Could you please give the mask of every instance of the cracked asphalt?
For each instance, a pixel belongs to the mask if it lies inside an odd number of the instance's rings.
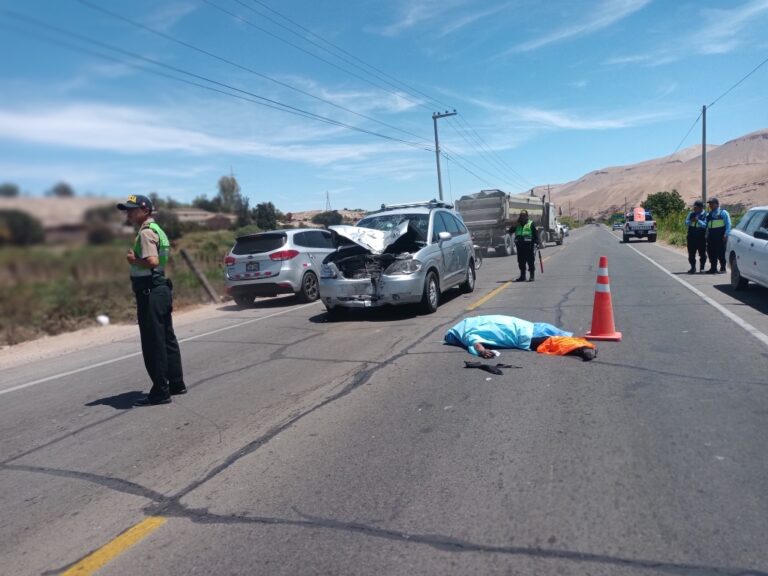
[[[130,408],[147,386],[137,336],[75,351],[60,359],[17,366],[0,372],[0,574],[60,574],[149,517],[163,517],[167,522],[105,562],[98,574],[327,574],[768,575],[768,458],[764,455],[768,433],[768,348],[758,338],[636,252],[641,252],[674,274],[687,269],[686,257],[652,244],[623,245],[606,228],[590,226],[573,232],[563,247],[546,247],[544,269],[535,283],[513,284],[471,312],[466,308],[517,275],[515,258],[485,259],[474,294],[447,293],[436,315],[422,316],[409,309],[388,309],[328,323],[321,304],[302,306],[287,298],[264,300],[247,311],[224,305],[214,318],[178,328],[189,394],[164,407]],[[621,343],[598,343],[599,357],[591,362],[505,350],[498,360],[523,367],[498,376],[464,368],[467,352],[441,344],[444,331],[466,315],[509,314],[583,333],[590,328],[597,260],[608,255],[616,326],[625,335]],[[735,298],[724,277],[678,276],[763,334],[768,333],[766,290],[754,287]]]

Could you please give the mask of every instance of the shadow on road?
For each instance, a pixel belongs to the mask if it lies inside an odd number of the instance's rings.
[[[377,322],[396,321],[415,318],[422,315],[417,304],[407,305],[387,306],[368,308],[353,308],[345,309],[341,315],[337,318],[331,319],[327,312],[323,312],[310,317],[309,321],[313,323],[346,322]],[[451,289],[441,295],[440,306],[443,306],[455,299],[461,297],[463,293],[459,290],[455,289]]]
[[[754,284],[750,283],[746,290],[735,291],[729,284],[714,285],[714,288],[725,294],[744,305],[764,314],[768,314],[768,289]]]
[[[103,405],[109,406],[117,410],[126,410],[131,409],[136,401],[144,397],[145,393],[137,390],[103,398],[90,402],[84,405],[89,407]]]
[[[216,310],[227,312],[234,312],[249,309],[268,309],[300,304],[299,300],[293,295],[283,295],[285,296],[270,297],[256,300],[254,303],[248,306],[240,306],[232,302],[218,308]]]

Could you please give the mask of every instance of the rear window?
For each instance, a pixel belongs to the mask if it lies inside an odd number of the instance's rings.
[[[285,234],[258,234],[260,235],[248,236],[238,238],[232,251],[233,254],[240,255],[263,253],[273,251],[283,246],[286,242],[287,238]]]

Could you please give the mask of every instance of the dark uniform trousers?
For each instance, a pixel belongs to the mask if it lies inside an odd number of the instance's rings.
[[[518,265],[520,271],[521,277],[525,276],[526,265],[527,265],[530,276],[533,277],[535,270],[535,260],[534,241],[523,241],[521,240],[516,242],[517,257]]]
[[[716,269],[719,261],[720,267],[724,271],[726,266],[725,251],[725,228],[709,228],[707,232],[706,244],[707,248],[707,253],[712,271]]]
[[[700,265],[700,270],[704,270],[707,261],[706,246],[706,230],[702,228],[689,228],[687,236],[687,240],[688,260],[692,269],[696,269],[696,256],[698,253]]]
[[[152,382],[149,398],[154,400],[167,399],[172,391],[184,388],[180,348],[172,324],[172,289],[167,283],[155,286],[143,288],[134,286],[137,308],[137,315],[140,332],[142,349],[145,366]]]

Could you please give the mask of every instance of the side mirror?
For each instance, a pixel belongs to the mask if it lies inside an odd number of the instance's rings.
[[[755,231],[754,236],[755,238],[764,240],[768,240],[768,231],[767,231],[763,229],[759,229]]]
[[[452,237],[451,233],[446,231],[443,231],[438,233],[438,237],[439,241],[443,241],[450,240]]]

